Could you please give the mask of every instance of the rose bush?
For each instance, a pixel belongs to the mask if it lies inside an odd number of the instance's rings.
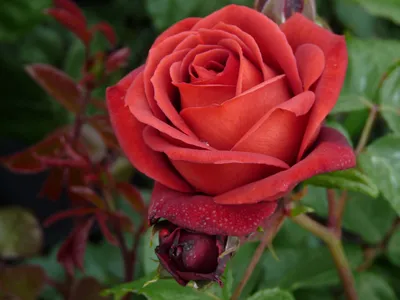
[[[347,52],[344,38],[325,30],[299,14],[294,15],[280,27],[260,13],[246,7],[230,5],[204,18],[189,18],[177,23],[159,36],[151,48],[146,63],[129,74],[114,86],[107,89],[108,108],[116,135],[124,152],[136,168],[156,181],[148,217],[153,221],[163,217],[181,227],[213,235],[245,235],[255,230],[276,209],[276,200],[290,191],[301,181],[320,173],[353,167],[356,161],[353,152],[340,132],[323,126],[323,121],[336,103],[345,75],[347,64]]]

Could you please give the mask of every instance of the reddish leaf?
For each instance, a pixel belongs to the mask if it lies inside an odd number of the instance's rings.
[[[60,198],[62,191],[64,174],[64,170],[61,168],[53,168],[48,176],[40,191],[38,196],[41,197],[46,197],[51,200],[57,200]]]
[[[109,243],[116,246],[118,245],[118,242],[116,238],[112,232],[110,230],[107,223],[108,217],[108,215],[104,213],[98,211],[96,214],[96,218],[100,228],[104,236]]]
[[[130,48],[126,47],[124,47],[114,52],[109,55],[106,61],[106,71],[110,73],[123,67],[125,67],[131,54]]]
[[[105,144],[110,148],[114,149],[118,149],[119,145],[117,141],[114,133],[109,121],[109,119],[99,118],[96,116],[88,119],[88,123],[94,128],[95,128],[102,137]]]
[[[61,212],[54,214],[48,218],[43,222],[44,227],[47,227],[58,221],[68,218],[73,217],[79,217],[87,215],[96,213],[99,209],[97,208],[75,208],[77,209],[72,209]]]
[[[41,64],[33,64],[26,67],[26,70],[31,77],[51,96],[71,112],[76,113],[79,111],[79,101],[82,96],[82,92],[80,88],[68,75],[61,71],[49,65]]]
[[[106,297],[100,296],[101,291],[105,288],[94,278],[90,277],[86,277],[79,280],[73,287],[68,299],[71,300],[102,300],[111,299],[110,297]]]
[[[144,203],[143,199],[139,191],[132,185],[126,182],[120,182],[116,184],[116,188],[126,201],[131,205],[134,210],[140,213],[144,213],[146,211],[146,207]]]
[[[79,224],[78,224],[63,243],[60,248],[57,254],[57,259],[59,263],[63,265],[67,272],[72,276],[74,272],[74,268],[76,267],[83,271],[83,263],[86,246],[89,233],[95,219],[91,218]]]
[[[7,300],[11,300],[15,299],[22,300],[34,300],[38,299],[41,291],[45,284],[46,275],[43,269],[38,266],[33,266],[25,265],[23,266],[9,267],[1,270],[0,275],[0,299]]]
[[[105,209],[104,203],[103,201],[94,191],[87,187],[81,186],[73,186],[71,188],[70,186],[71,197],[72,195],[74,197],[74,201],[84,201],[89,203],[92,204],[98,208],[103,209]]]
[[[55,156],[62,148],[62,144],[61,140],[66,138],[66,129],[64,128],[56,131],[49,135],[45,139],[38,143],[22,151],[7,157],[2,158],[0,162],[6,166],[9,169],[14,172],[23,173],[35,173],[40,172],[47,169],[47,164],[37,159],[37,156],[43,156],[41,157],[51,156]]]
[[[81,22],[86,24],[86,19],[80,8],[73,2],[69,0],[54,0],[54,3],[55,7],[61,9],[65,10],[72,15],[73,15],[81,21]]]
[[[111,212],[113,213],[109,213],[109,217],[110,221],[112,221],[114,225],[119,227],[125,232],[134,232],[134,226],[132,222],[131,218],[122,212]]]
[[[55,8],[47,9],[46,13],[50,15],[56,19],[60,23],[65,27],[75,34],[86,46],[88,46],[92,36],[90,32],[87,30],[86,23],[82,21],[79,17],[73,14],[66,10],[62,9]]]
[[[93,33],[97,31],[100,31],[106,38],[113,47],[114,45],[115,47],[117,38],[114,29],[106,22],[101,22],[99,23],[94,25],[91,29],[91,33]]]

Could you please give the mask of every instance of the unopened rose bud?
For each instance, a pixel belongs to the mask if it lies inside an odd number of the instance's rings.
[[[220,257],[225,250],[227,237],[223,236],[215,236],[185,230],[169,223],[164,227],[159,230],[159,245],[155,250],[162,266],[166,270],[173,276],[178,283],[185,286],[190,281],[214,281],[222,285],[220,278],[224,271],[227,260],[230,258],[230,254]]]
[[[300,13],[302,14],[311,20],[314,21],[316,17],[316,9],[315,0],[255,0],[255,9],[261,12],[278,24],[283,23],[295,13]]]

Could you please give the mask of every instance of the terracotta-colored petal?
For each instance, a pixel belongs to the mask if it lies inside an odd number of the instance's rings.
[[[231,149],[250,128],[274,107],[290,99],[290,94],[287,86],[287,82],[284,75],[274,78],[259,85],[232,99],[225,102],[222,105],[214,106],[185,108],[181,111],[181,115],[185,121],[201,140],[207,141],[211,146],[217,149]]]
[[[160,136],[156,130],[149,127],[144,131],[144,137],[145,141],[153,150],[163,152],[168,156],[171,162],[187,181],[199,190],[207,194],[219,194],[230,190],[234,188],[273,174],[289,167],[287,164],[275,158],[263,155],[250,153],[229,151],[216,151],[200,150],[177,147],[171,144]]]
[[[202,53],[209,51],[213,51],[219,49],[223,49],[221,50],[226,51],[226,49],[224,49],[220,46],[210,45],[197,45],[197,46],[190,50],[188,53],[182,61],[180,65],[180,74],[175,74],[174,79],[174,83],[186,82],[190,82],[190,67],[192,63],[196,56]],[[231,76],[236,78],[235,74],[231,75]]]
[[[131,112],[136,118],[140,122],[148,125],[155,128],[161,132],[173,138],[174,139],[182,141],[186,144],[205,149],[210,149],[211,147],[195,138],[185,134],[173,127],[155,117],[152,112],[146,99],[144,88],[143,77],[143,73],[140,73],[136,78],[129,88],[126,93],[125,102]]]
[[[201,28],[212,28],[220,22],[236,26],[254,38],[258,45],[263,56],[263,60],[267,65],[272,67],[276,70],[282,70],[286,75],[294,93],[297,94],[302,92],[302,84],[300,80],[294,55],[292,50],[287,41],[285,36],[278,26],[271,20],[262,14],[252,9],[243,6],[229,5],[204,18],[194,25],[193,30],[197,30]]]
[[[308,91],[298,95],[291,99],[277,106],[271,110],[250,129],[232,149],[235,151],[244,151],[260,153],[279,158],[289,164],[294,163],[297,155],[308,120],[308,113],[314,103],[315,98],[312,92]]]
[[[304,159],[293,166],[289,169],[278,173],[274,175],[261,180],[233,190],[221,195],[216,196],[214,199],[217,203],[224,204],[245,204],[256,203],[262,201],[271,201],[279,198],[289,192],[299,183],[309,178],[318,174],[351,168],[355,166],[356,160],[353,150],[348,144],[345,137],[335,129],[323,127],[317,140],[315,148]]]
[[[239,67],[240,67],[239,62],[235,56],[229,51],[225,49],[221,49],[212,49],[196,55],[190,67],[197,75],[197,77],[194,77],[192,72],[190,82],[198,84],[217,84],[232,85],[236,84]],[[207,64],[212,61],[219,62],[225,66],[223,71],[219,73],[214,72],[216,71],[206,69]]]
[[[153,221],[160,218],[164,218],[177,225],[183,228],[212,235],[241,236],[247,235],[257,230],[257,227],[267,218],[272,215],[277,206],[276,202],[266,202],[249,205],[220,205],[214,202],[212,197],[200,195],[187,194],[174,191],[158,183],[156,183],[152,193],[151,202],[149,209],[149,219]]]
[[[165,56],[170,54],[181,41],[186,37],[192,34],[189,30],[181,33],[166,38],[150,49],[146,62],[145,67],[143,74],[144,78],[144,87],[147,100],[152,111],[155,116],[161,120],[165,120],[166,119],[160,108],[158,106],[154,98],[154,90],[152,84],[150,80],[153,75],[155,70],[160,62]]]
[[[183,192],[187,192],[191,190],[190,186],[176,173],[167,161],[166,157],[162,154],[152,150],[144,143],[142,134],[145,126],[136,119],[125,105],[124,100],[125,93],[124,88],[117,85],[107,89],[107,101],[111,122],[118,140],[124,152],[132,164],[139,170],[150,177],[173,189],[178,190]]]
[[[154,97],[159,107],[172,124],[180,130],[190,136],[195,137],[194,133],[189,129],[177,111],[177,107],[179,106],[179,98],[176,87],[172,85],[170,74],[170,70],[171,66],[174,62],[182,60],[185,55],[187,54],[188,50],[181,50],[183,51],[174,52],[163,59],[161,61],[157,67],[151,80],[153,84],[154,90]]]
[[[312,85],[318,80],[322,73],[325,67],[325,59],[323,51],[317,46],[313,44],[303,44],[297,48],[295,55],[299,72],[300,77],[303,83],[303,86],[305,91],[309,90]]]
[[[181,102],[181,109],[193,107],[202,107],[212,105],[221,104],[227,100],[231,99],[235,96],[236,90],[236,86],[232,85],[199,85],[184,83],[174,84],[179,90]]]
[[[201,18],[196,18],[190,17],[192,18],[187,18],[180,21],[171,26],[158,36],[152,46],[153,47],[157,46],[159,44],[169,37],[185,31],[189,31]]]
[[[249,163],[269,165],[283,169],[287,169],[290,167],[286,163],[276,158],[257,153],[241,152],[229,151],[207,150],[187,148],[179,146],[177,146],[160,136],[159,132],[153,128],[147,127],[143,133],[144,139],[147,145],[152,149],[156,151],[165,153],[171,160],[182,160],[201,164],[206,163],[218,164],[237,163]]]
[[[243,55],[243,51],[239,44],[235,40],[229,39],[225,39],[220,41],[220,45],[232,50],[239,55],[240,63],[239,72],[237,78],[236,90],[236,94],[238,95],[262,82],[263,82],[263,76],[259,69],[258,69]]]
[[[281,28],[294,51],[300,46],[304,44],[313,44],[319,47],[323,51],[325,58],[325,68],[315,88],[316,102],[311,113],[309,123],[304,136],[298,157],[299,161],[306,151],[311,145],[316,138],[319,130],[323,121],[335,105],[344,81],[348,58],[347,55],[346,45],[344,37],[336,35],[329,31],[317,25],[300,14],[296,14],[281,26]]]
[[[242,46],[244,55],[250,59],[262,72],[264,77],[264,82],[276,76],[277,74],[276,72],[264,63],[260,50],[256,42],[253,37],[242,30],[239,27],[221,22],[214,26],[211,32],[217,31],[218,29],[230,34],[243,43],[239,44]],[[246,47],[243,47],[242,44],[246,45]],[[199,30],[201,33],[202,29]]]

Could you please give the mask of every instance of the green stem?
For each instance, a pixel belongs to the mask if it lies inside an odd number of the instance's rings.
[[[326,243],[330,251],[334,261],[336,268],[341,279],[346,297],[349,300],[357,300],[358,298],[355,288],[355,284],[351,269],[344,251],[341,241],[334,233],[315,221],[308,217],[306,214],[302,214],[291,219],[300,226],[309,231],[318,237]]]
[[[367,143],[373,127],[374,122],[376,119],[378,113],[378,109],[376,106],[372,106],[374,107],[371,107],[370,112],[368,118],[364,127],[359,141],[357,146],[355,150],[356,155],[357,155],[363,150]]]
[[[259,245],[255,251],[251,260],[239,284],[235,290],[230,300],[238,300],[243,290],[251,276],[261,257],[264,252],[265,248],[269,245],[279,230],[286,216],[282,207],[279,211],[278,210],[272,218],[271,222],[266,230],[264,235]]]

